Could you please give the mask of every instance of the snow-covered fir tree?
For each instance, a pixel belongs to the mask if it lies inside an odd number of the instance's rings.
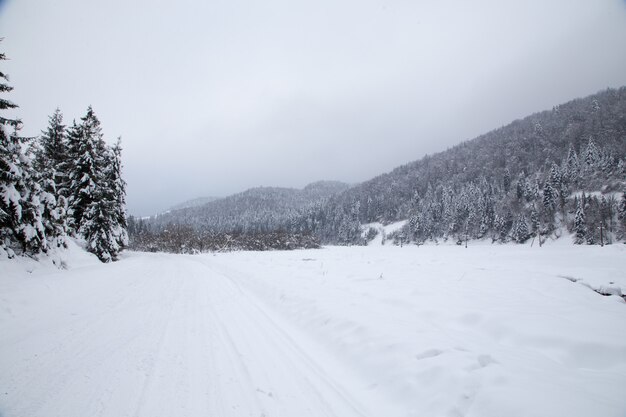
[[[47,250],[47,244],[44,227],[42,222],[41,203],[39,198],[40,188],[34,181],[31,161],[25,150],[26,139],[19,136],[20,120],[12,119],[0,114],[0,250],[13,257],[16,249],[25,254],[34,254]],[[8,79],[7,75],[0,71],[0,93],[10,92],[13,88],[7,84]],[[5,98],[0,96],[0,111],[15,108],[18,106]],[[0,54],[0,61],[7,59],[4,54]]]
[[[587,231],[584,210],[583,205],[584,193],[581,199],[577,199],[577,205],[574,223],[575,237],[575,244],[581,244],[585,242],[587,237]]]
[[[585,169],[588,173],[594,170],[599,160],[599,153],[594,141],[590,138],[585,149],[584,156],[585,165]]]
[[[511,174],[509,169],[507,168],[505,168],[503,178],[503,185],[505,193],[508,193],[510,189],[511,181]]]
[[[116,260],[119,252],[123,247],[119,245],[116,233],[119,227],[114,220],[112,214],[115,210],[115,201],[106,189],[100,188],[95,188],[91,192],[94,199],[85,210],[83,216],[84,223],[81,227],[81,231],[87,242],[87,249],[98,256],[101,261],[107,262]]]
[[[518,243],[522,243],[529,239],[530,233],[529,229],[528,224],[524,215],[523,214],[519,214],[513,227],[512,236],[513,240]]]
[[[111,149],[110,156],[110,162],[108,172],[108,181],[112,190],[115,199],[114,218],[117,227],[116,234],[117,242],[120,247],[126,247],[128,244],[128,230],[126,204],[126,183],[123,179],[122,174],[122,155],[121,138],[119,138]]]
[[[67,175],[62,169],[68,159],[65,128],[61,111],[57,108],[49,119],[49,126],[40,136],[34,150],[34,167],[37,174],[37,180],[41,187],[42,191],[40,198],[43,207],[43,222],[49,240],[54,240],[53,244],[58,247],[66,246],[67,223],[66,206],[66,200],[60,191],[67,186]]]
[[[64,165],[68,158],[68,154],[66,132],[66,127],[63,123],[63,115],[58,107],[49,118],[49,124],[46,130],[42,131],[38,143],[38,148],[36,152],[35,165],[38,170],[42,170],[45,177],[52,180],[55,188],[55,194],[65,180],[66,175],[60,168]]]
[[[119,138],[116,145],[105,153],[106,165],[104,169],[103,178],[99,180],[92,192],[94,197],[84,213],[81,231],[87,242],[89,250],[97,255],[103,262],[107,262],[116,260],[120,252],[128,243],[127,226],[125,206],[125,184],[121,175],[121,146]]]
[[[580,166],[577,154],[573,146],[570,146],[565,164],[565,174],[567,178],[569,183],[573,184],[577,184],[579,179],[580,171]]]
[[[99,120],[90,105],[80,124],[74,124],[70,129],[68,137],[68,152],[71,162],[67,164],[69,181],[68,194],[68,213],[71,218],[73,233],[83,236],[86,240],[88,250],[94,253],[104,262],[116,260],[119,253],[128,243],[125,205],[125,184],[121,175],[121,146],[119,142],[112,148],[107,147],[104,141]]]
[[[619,223],[618,235],[622,240],[626,240],[626,190],[622,194],[617,210],[617,216]]]
[[[85,116],[81,118],[81,123],[72,126],[68,135],[68,147],[71,164],[69,168],[68,207],[68,213],[71,218],[70,226],[73,233],[79,234],[84,223],[83,217],[96,198],[96,192],[104,180],[104,172],[106,165],[106,146],[104,141],[99,121],[90,105]]]

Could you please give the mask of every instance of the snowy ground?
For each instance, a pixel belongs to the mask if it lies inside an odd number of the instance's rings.
[[[325,248],[320,250],[187,256],[129,253],[120,262],[104,265],[74,250],[66,263],[70,269],[56,272],[51,264],[0,261],[0,416],[81,416],[291,416],[494,416],[626,416],[626,305],[620,296],[601,296],[587,286],[626,292],[626,244],[602,248],[556,244],[542,247],[471,245],[468,249],[456,246]]]

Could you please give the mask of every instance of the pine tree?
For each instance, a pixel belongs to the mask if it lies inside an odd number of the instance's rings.
[[[589,195],[585,195],[583,192],[581,199],[583,213],[585,220],[586,242],[587,244],[592,245],[596,244],[599,239],[599,233],[595,233],[599,231],[599,205],[598,200],[595,196]]]
[[[561,210],[563,220],[566,218],[565,207],[566,198],[569,193],[566,184],[567,180],[561,172],[559,166],[555,163],[553,163],[550,170],[549,177],[549,181],[554,198],[555,202],[555,209],[557,205]]]
[[[105,189],[99,188],[95,188],[92,192],[93,199],[84,212],[83,217],[83,223],[81,227],[81,231],[87,242],[87,250],[97,255],[102,262],[108,262],[116,260],[119,252],[122,248],[119,244],[119,240],[115,233],[118,226],[115,222],[112,214],[115,210],[115,201],[107,193]]]
[[[68,206],[68,214],[71,218],[70,226],[73,233],[80,233],[83,226],[85,211],[89,208],[96,198],[96,192],[104,179],[104,170],[106,162],[106,146],[103,139],[99,121],[90,105],[79,125],[74,124],[70,130],[68,137],[68,152],[72,162],[69,173]]]
[[[541,247],[541,243],[542,245],[540,234],[541,230],[540,229],[540,218],[538,213],[534,205],[533,204],[530,214],[530,233],[538,238],[538,242]]]
[[[617,208],[617,215],[619,222],[620,228],[620,232],[622,239],[626,239],[626,192],[623,192]]]
[[[581,244],[585,242],[587,235],[587,231],[583,206],[582,199],[585,197],[584,197],[577,201],[577,208],[576,210],[574,227],[575,231],[575,244]]]
[[[48,249],[41,217],[41,203],[39,199],[39,190],[32,178],[33,172],[30,158],[24,151],[23,146],[28,140],[17,135],[22,123],[18,120],[0,116],[0,249],[12,257],[16,248],[27,254],[35,254]],[[10,92],[13,88],[1,80],[8,81],[7,75],[0,71],[0,93]],[[17,105],[4,98],[0,98],[0,110],[15,109]],[[0,61],[5,60],[5,55],[0,53]],[[6,132],[7,127],[14,129],[10,134]]]
[[[62,183],[59,187],[58,194],[66,199],[66,211],[68,235],[78,235],[78,230],[80,225],[76,224],[74,214],[74,206],[76,202],[77,194],[72,183],[75,179],[77,170],[76,163],[80,154],[81,142],[81,129],[74,119],[72,125],[68,128],[66,133],[67,147],[67,158],[60,166],[60,171],[65,174]]]
[[[22,217],[18,228],[19,229],[23,252],[27,254],[35,254],[48,251],[48,244],[43,216],[44,206],[41,199],[43,193],[40,186],[36,181],[36,177],[33,172],[30,160],[26,155],[23,162],[23,180],[25,185],[22,197]]]
[[[510,189],[511,181],[511,176],[510,172],[508,168],[505,168],[503,176],[503,185],[505,193],[508,193]]]
[[[568,181],[572,184],[577,185],[580,173],[580,166],[577,154],[572,146],[570,146],[567,157],[565,165],[565,171]]]
[[[543,192],[543,205],[548,213],[553,214],[556,207],[556,195],[555,191],[552,186],[551,182],[547,181],[545,185]]]
[[[536,178],[533,186],[529,188],[531,189],[529,191],[531,198],[529,199],[536,201],[538,201],[540,196],[540,191],[539,180]]]
[[[606,243],[610,243],[610,239],[607,235],[607,223],[610,219],[611,215],[610,207],[608,202],[604,195],[600,199],[599,209],[600,237],[600,242],[602,247]]]
[[[21,218],[21,196],[19,192],[16,188],[16,184],[21,176],[19,160],[20,149],[18,149],[18,145],[11,140],[5,129],[12,126],[15,127],[19,125],[19,120],[12,119],[8,119],[0,115],[0,250],[9,251],[9,255],[13,256],[12,250],[10,249],[11,243],[15,238],[15,230]],[[9,81],[7,75],[0,71],[0,92],[4,93],[12,91],[12,87],[1,80]],[[0,110],[15,109],[17,105],[1,97],[0,98]],[[7,59],[4,54],[0,52],[0,61]]]
[[[505,213],[501,217],[501,221],[499,225],[498,224],[499,239],[502,243],[506,242],[513,225],[513,216],[510,209],[506,209]]]
[[[39,144],[40,151],[37,153],[35,161],[37,169],[46,170],[46,174],[54,181],[55,187],[57,190],[63,182],[65,175],[60,169],[65,163],[68,158],[67,142],[66,135],[66,127],[63,123],[63,117],[61,111],[57,108],[49,119],[49,123],[48,128],[40,135]]]
[[[590,138],[584,153],[585,169],[589,172],[593,172],[597,167],[599,160],[599,152],[592,138]]]
[[[9,81],[8,75],[1,71],[0,72],[0,93],[7,93],[13,90],[13,87],[5,83],[4,81]],[[17,119],[8,119],[0,115],[0,127],[8,126],[16,128],[22,123]],[[17,108],[18,106],[14,103],[4,98],[0,97],[0,110],[4,110]],[[4,53],[0,53],[0,61],[3,61],[7,59]],[[8,136],[5,131],[3,135]]]
[[[115,225],[114,235],[116,238],[118,247],[123,248],[128,245],[128,241],[126,205],[125,199],[126,195],[126,184],[122,177],[121,146],[121,140],[119,137],[116,143],[109,153],[110,161],[108,165],[107,176],[107,183],[110,187],[115,205],[114,210],[112,214]]]
[[[562,177],[558,166],[554,163],[552,163],[549,175],[549,179],[548,180],[551,186],[552,190],[558,192],[562,187],[561,188]]]
[[[530,235],[528,225],[525,218],[524,214],[519,214],[516,220],[515,224],[513,228],[512,235],[513,240],[518,243],[523,243],[528,239]]]
[[[523,200],[526,194],[527,186],[526,178],[525,178],[523,173],[520,173],[516,184],[516,196],[519,201]]]
[[[67,187],[67,174],[62,170],[68,158],[65,131],[65,127],[62,123],[62,114],[57,108],[51,117],[50,115],[48,129],[42,132],[35,155],[34,166],[38,173],[37,180],[41,185],[42,193],[40,197],[43,208],[42,216],[47,237],[54,240],[57,247],[66,246],[65,236],[67,232],[66,199],[61,194],[60,190]]]
[[[102,147],[95,146],[96,155],[102,158],[102,162],[94,164],[99,170],[93,184],[88,187],[91,199],[86,201],[80,228],[81,233],[87,242],[87,249],[97,255],[101,261],[108,262],[117,260],[119,253],[128,243],[127,221],[125,207],[125,184],[121,175],[121,146],[119,138],[116,144],[111,150],[102,143]]]
[[[60,163],[59,170],[62,174],[61,182],[58,188],[58,193],[67,199],[68,210],[73,202],[74,195],[72,188],[72,174],[76,169],[76,161],[78,158],[80,152],[81,140],[81,128],[74,119],[71,126],[65,130],[66,154],[66,158]],[[72,215],[67,221],[73,226]]]

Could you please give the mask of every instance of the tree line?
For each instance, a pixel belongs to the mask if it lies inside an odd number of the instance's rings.
[[[19,119],[0,116],[0,253],[12,258],[16,255],[35,255],[48,252],[54,247],[67,247],[67,238],[71,236],[85,238],[87,250],[95,254],[104,262],[114,261],[128,242],[125,202],[125,183],[122,177],[121,147],[119,138],[113,146],[108,146],[104,140],[99,120],[90,106],[78,123],[74,121],[70,127],[64,126],[62,112],[58,108],[49,118],[48,126],[37,139],[19,136],[22,124]],[[0,93],[7,93],[13,89],[7,84],[8,76],[0,71]],[[19,106],[6,99],[0,97],[0,110],[12,109]],[[0,54],[0,61],[6,59],[5,54]]]
[[[164,252],[186,254],[193,254],[207,252],[217,252],[246,250],[253,251],[284,250],[320,248],[319,241],[309,233],[290,233],[284,230],[266,231],[239,231],[221,232],[213,230],[194,228],[188,225],[170,223],[163,227],[154,228],[146,221],[129,216],[128,230],[130,238],[129,247],[133,250],[152,252]]]

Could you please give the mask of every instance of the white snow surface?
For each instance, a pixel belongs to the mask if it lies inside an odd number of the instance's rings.
[[[467,249],[454,245],[352,247],[284,252],[243,252],[197,255],[126,253],[118,263],[102,264],[73,245],[62,263],[70,269],[58,270],[49,262],[0,260],[0,417],[163,416],[440,416],[513,417],[518,416],[623,417],[626,412],[626,305],[620,296],[601,296],[587,287],[610,287],[626,293],[626,245],[599,247],[564,245],[530,246],[471,244]]]

